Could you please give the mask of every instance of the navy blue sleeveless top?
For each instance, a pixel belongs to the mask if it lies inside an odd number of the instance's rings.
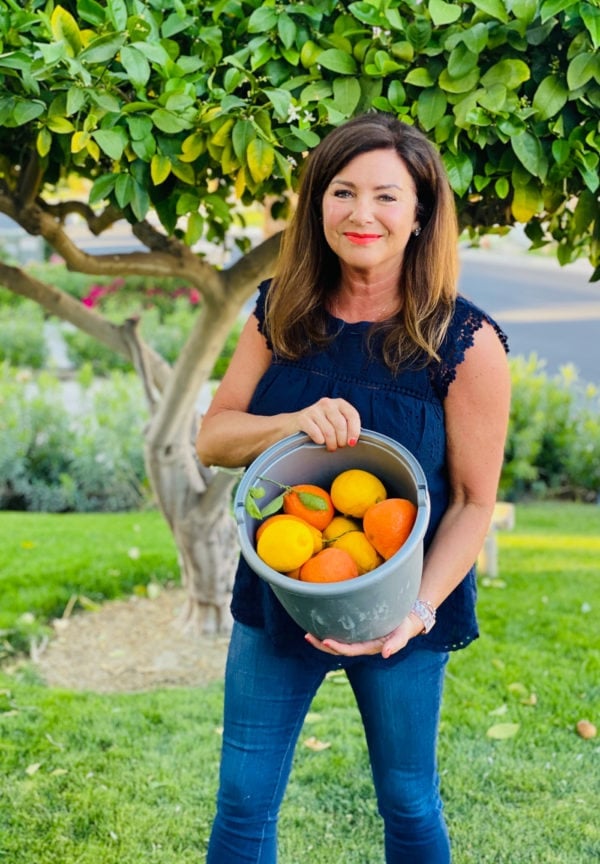
[[[324,397],[345,399],[357,408],[363,427],[392,437],[414,454],[426,474],[431,503],[430,523],[423,542],[426,551],[449,502],[449,486],[446,467],[446,442],[443,402],[467,349],[473,344],[475,334],[485,320],[493,326],[507,351],[507,337],[494,320],[468,300],[458,296],[453,318],[439,353],[441,360],[421,369],[405,369],[394,375],[382,361],[376,337],[366,347],[366,337],[372,325],[368,321],[349,324],[330,316],[329,327],[335,337],[327,346],[294,361],[276,356],[258,384],[249,406],[249,412],[258,415],[272,415],[299,410]],[[251,626],[264,627],[281,651],[306,654],[317,662],[324,655],[304,641],[304,632],[287,614],[266,582],[258,577],[240,556],[234,587],[231,608],[234,619]],[[380,655],[369,657],[369,661],[392,664],[417,647],[438,651],[456,650],[465,646],[479,635],[475,613],[476,588],[475,571],[473,567],[437,611],[437,623],[430,633],[411,640],[405,648],[384,662]],[[265,335],[264,304],[269,281],[261,283],[254,312],[259,330]]]

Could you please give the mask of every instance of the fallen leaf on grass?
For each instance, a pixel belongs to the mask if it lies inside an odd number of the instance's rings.
[[[305,739],[304,744],[307,748],[317,752],[327,749],[331,747],[331,743],[322,741],[318,739],[314,736],[310,736],[309,738]]]
[[[500,724],[496,724],[488,728],[486,733],[487,737],[498,740],[503,740],[513,737],[519,732],[520,724],[516,723],[502,723]]]
[[[42,764],[43,763],[32,763],[25,769],[25,773],[29,776],[33,776],[36,772],[37,773],[40,768]]]
[[[576,730],[579,736],[585,739],[590,739],[595,738],[597,734],[597,730],[595,725],[588,720],[582,719],[577,722],[576,726]]]

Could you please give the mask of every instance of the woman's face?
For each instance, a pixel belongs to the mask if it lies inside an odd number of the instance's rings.
[[[343,265],[372,276],[399,275],[405,249],[411,234],[418,225],[416,214],[417,201],[414,183],[403,161],[394,150],[378,149],[359,155],[345,166],[331,181],[324,194],[322,203],[323,227],[326,240]]]

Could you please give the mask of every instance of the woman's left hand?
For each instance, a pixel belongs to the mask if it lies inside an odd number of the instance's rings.
[[[380,653],[385,659],[403,649],[410,639],[422,632],[423,624],[416,616],[409,614],[393,632],[377,639],[347,644],[328,638],[321,640],[311,634],[305,634],[305,640],[319,650],[334,655],[351,657],[365,655],[372,655]]]

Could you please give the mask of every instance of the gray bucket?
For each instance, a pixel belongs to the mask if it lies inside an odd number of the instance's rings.
[[[284,438],[263,452],[246,470],[235,494],[234,509],[242,555],[252,570],[268,583],[283,606],[300,627],[320,638],[330,637],[347,644],[381,637],[394,630],[409,612],[418,594],[423,566],[423,539],[429,522],[430,505],[425,475],[418,461],[408,450],[391,438],[369,430],[363,430],[355,447],[346,447],[330,452],[301,433]],[[260,522],[246,512],[245,501],[250,489],[261,488],[266,492],[257,502],[261,510],[282,491],[276,485],[258,479],[266,477],[284,484],[312,483],[328,489],[336,474],[351,468],[358,468],[372,472],[382,480],[389,497],[405,497],[417,506],[416,522],[408,539],[398,552],[373,571],[347,581],[332,583],[311,583],[299,581],[274,570],[262,561],[255,551],[254,536]]]

